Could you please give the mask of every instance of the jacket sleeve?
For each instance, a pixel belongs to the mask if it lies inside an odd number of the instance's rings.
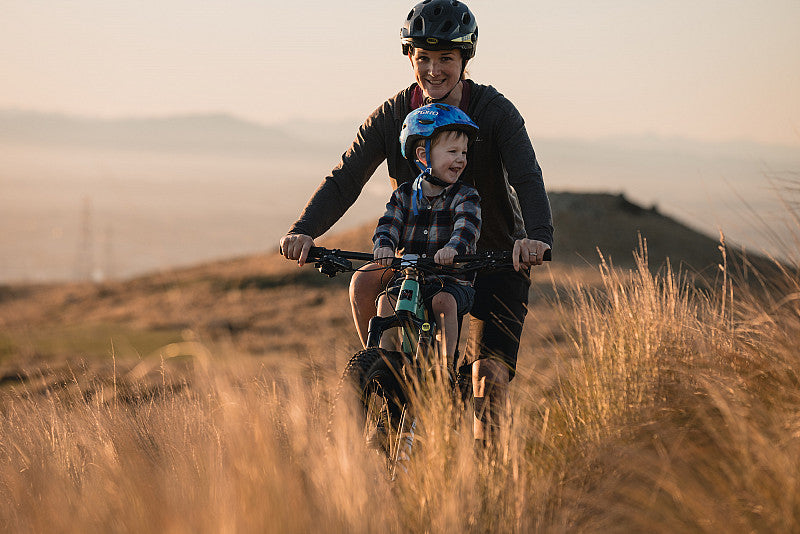
[[[454,206],[453,223],[453,231],[450,239],[445,246],[454,248],[458,254],[468,254],[474,252],[480,233],[481,220],[480,205],[480,198],[476,190],[472,189]]]
[[[403,206],[400,189],[394,191],[390,200],[387,204],[384,215],[379,220],[373,238],[373,251],[383,247],[388,247],[395,251],[397,250],[405,221],[405,217],[406,211]]]
[[[535,239],[553,246],[553,230],[551,208],[544,184],[541,167],[538,162],[522,116],[509,100],[505,99],[505,115],[499,123],[497,131],[497,142],[509,184],[514,188],[518,198],[526,232],[529,239]]]
[[[390,102],[388,101],[373,112],[360,127],[357,135],[351,146],[342,156],[340,162],[320,184],[306,205],[300,217],[290,228],[289,233],[310,235],[313,239],[319,237],[338,221],[356,200],[367,182],[380,164],[386,159],[386,150],[384,134],[387,116],[391,117]]]

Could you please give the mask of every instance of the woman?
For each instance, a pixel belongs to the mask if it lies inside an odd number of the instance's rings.
[[[314,239],[327,231],[353,203],[380,163],[386,160],[393,187],[416,178],[417,173],[402,156],[398,139],[403,120],[410,111],[430,102],[441,102],[462,108],[481,129],[468,154],[468,164],[461,179],[477,188],[480,195],[483,224],[478,250],[513,250],[514,271],[480,274],[475,281],[476,301],[470,316],[469,340],[463,365],[459,369],[459,378],[471,375],[475,405],[474,437],[484,443],[490,439],[505,408],[508,384],[515,372],[519,340],[525,315],[530,282],[528,267],[541,264],[545,250],[551,248],[553,230],[549,203],[538,163],[521,115],[511,103],[491,86],[483,86],[463,77],[467,63],[474,56],[478,33],[475,18],[465,4],[452,0],[433,0],[417,4],[408,15],[401,30],[402,52],[410,58],[416,82],[386,101],[370,115],[362,125],[355,140],[338,165],[317,189],[298,220],[279,242],[284,256],[303,264]],[[353,276],[350,291],[354,320],[362,342],[366,341],[368,320],[376,314],[375,299],[381,289],[379,271],[364,271]]]

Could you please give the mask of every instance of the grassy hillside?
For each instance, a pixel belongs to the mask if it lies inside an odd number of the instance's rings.
[[[309,267],[300,269],[274,254],[232,260],[103,285],[13,286],[0,291],[0,523],[7,531],[302,532],[321,528],[329,532],[790,532],[800,526],[800,507],[795,478],[800,466],[800,380],[796,341],[800,333],[797,270],[786,270],[779,276],[741,278],[734,258],[704,279],[638,263],[634,269],[554,264],[538,270],[506,422],[492,454],[475,452],[470,431],[470,410],[434,386],[421,402],[417,447],[406,472],[393,483],[384,479],[376,456],[363,448],[356,420],[337,390],[339,371],[357,345],[350,323],[345,278],[328,281]],[[328,246],[361,249],[369,230],[360,229],[327,241]]]
[[[113,353],[119,361],[156,357],[158,349],[170,343],[200,340],[223,344],[259,358],[326,353],[332,345],[337,347],[337,364],[358,346],[349,315],[346,275],[330,280],[308,266],[302,269],[272,253],[173,270],[129,280],[96,284],[72,284],[25,286],[0,286],[0,361],[11,367],[5,373],[19,372],[19,365],[32,366],[32,362],[77,358],[104,359]],[[646,237],[650,266],[661,267],[669,256],[672,265],[714,272],[721,259],[718,243],[652,210],[632,204],[622,196],[603,194],[553,193],[551,198],[556,228],[555,261],[534,273],[534,312],[541,307],[541,336],[552,336],[546,295],[552,295],[552,289],[569,285],[568,278],[576,277],[586,283],[598,283],[599,251],[616,266],[632,268],[640,239]],[[370,250],[372,226],[366,226],[320,240],[322,244],[353,250]],[[312,329],[316,335],[308,337],[298,321]]]
[[[474,452],[466,409],[437,387],[424,397],[415,452],[405,472],[393,483],[383,477],[375,454],[363,449],[355,418],[337,395],[329,357],[289,350],[281,363],[243,353],[238,345],[192,340],[181,322],[184,342],[159,348],[157,359],[103,366],[55,360],[13,380],[6,376],[0,395],[0,523],[9,531],[304,532],[321,527],[328,532],[768,532],[791,532],[800,526],[800,503],[795,490],[800,454],[800,383],[796,340],[800,332],[797,300],[782,298],[800,291],[795,273],[773,281],[770,292],[723,276],[715,290],[699,291],[683,277],[665,271],[654,275],[643,263],[634,273],[602,267],[598,284],[573,283],[548,310],[561,334],[544,339],[526,338],[505,425],[493,454]],[[245,260],[129,282],[125,298],[141,292],[155,309],[150,326],[178,318],[196,307],[235,309],[243,302],[257,302],[250,291],[284,305],[287,286],[269,287],[275,279],[261,275],[271,258]],[[326,343],[326,330],[304,320],[311,308],[327,308],[328,292],[303,283],[301,275],[290,288],[296,301],[315,295],[320,302],[305,302],[290,319],[298,340]],[[60,302],[42,306],[55,316],[90,319],[103,299],[113,299],[114,289],[87,298],[89,288],[60,288]],[[4,306],[43,296],[41,288],[28,288],[27,296],[6,294]],[[214,292],[217,302],[200,294],[220,285],[228,289]],[[533,308],[528,326],[537,327],[541,312]],[[221,339],[236,339],[232,321]],[[340,347],[328,345],[323,354],[339,353]],[[5,325],[15,322],[6,311]],[[19,305],[21,315],[33,313]]]

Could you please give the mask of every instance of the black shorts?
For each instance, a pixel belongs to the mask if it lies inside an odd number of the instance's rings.
[[[523,271],[505,270],[478,274],[475,281],[475,301],[470,313],[469,334],[466,349],[459,374],[472,374],[468,366],[480,359],[491,358],[504,363],[508,368],[511,379],[515,374],[520,338],[527,309],[530,280],[528,273]]]
[[[429,282],[422,285],[422,292],[423,298],[428,304],[436,293],[445,292],[453,296],[455,300],[459,316],[463,316],[472,309],[476,293],[472,286],[459,283],[453,280],[445,278],[440,280]],[[400,276],[391,282],[387,290],[388,294],[393,296],[392,302],[393,304],[396,300],[404,277]]]

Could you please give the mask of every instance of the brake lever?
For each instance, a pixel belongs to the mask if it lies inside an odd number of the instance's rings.
[[[326,255],[316,262],[315,261],[315,266],[319,271],[321,273],[331,278],[336,276],[340,272],[345,272],[353,270],[352,262],[350,260],[333,255]]]

